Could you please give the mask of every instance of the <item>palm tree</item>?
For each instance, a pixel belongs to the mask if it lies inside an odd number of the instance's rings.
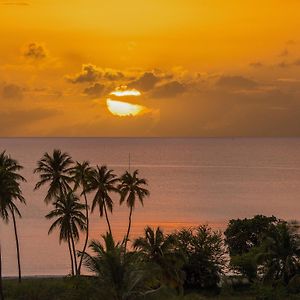
[[[74,189],[76,190],[80,185],[82,188],[82,195],[84,196],[85,204],[86,229],[86,234],[85,241],[82,252],[84,253],[86,250],[89,234],[89,211],[87,198],[86,193],[86,191],[88,187],[88,183],[92,175],[92,171],[93,169],[89,166],[89,162],[87,161],[83,161],[82,163],[76,162],[76,164],[72,170],[70,172],[75,185]],[[83,259],[83,256],[81,256],[78,268],[78,274],[80,274],[81,267]]]
[[[175,241],[176,241],[172,235],[165,237],[163,231],[158,227],[155,231],[151,227],[147,226],[144,231],[144,236],[139,238],[134,241],[133,245],[134,249],[139,250],[146,256],[151,260],[157,263],[159,263],[162,257],[173,250],[175,245]]]
[[[21,272],[20,251],[16,220],[15,213],[21,218],[21,214],[15,202],[18,201],[24,204],[26,203],[25,199],[22,194],[20,183],[26,181],[18,172],[23,168],[17,161],[13,159],[9,156],[3,151],[0,155],[0,216],[5,222],[9,222],[9,213],[11,214],[13,221],[15,237],[18,267],[18,278],[21,283]]]
[[[100,207],[99,208],[100,218],[104,213],[110,234],[112,234],[111,226],[109,221],[108,214],[108,209],[111,213],[113,210],[113,201],[110,195],[111,192],[118,192],[118,189],[116,188],[116,184],[119,180],[113,172],[113,170],[109,170],[106,166],[100,166],[102,167],[97,166],[96,170],[93,170],[91,178],[88,187],[87,191],[89,192],[96,191],[92,204],[91,211],[93,212],[96,206]]]
[[[59,244],[63,241],[67,241],[68,243],[72,269],[72,275],[78,274],[76,255],[75,245],[75,241],[79,241],[79,230],[82,231],[86,230],[86,217],[81,211],[85,209],[85,205],[80,203],[78,198],[72,191],[67,194],[60,196],[54,204],[54,209],[48,214],[46,216],[47,219],[56,219],[49,229],[48,234],[50,234],[57,226],[60,230],[59,239]]]
[[[138,254],[136,253],[126,253],[126,259],[124,259],[123,246],[119,243],[116,244],[111,234],[107,233],[105,235],[101,235],[104,241],[104,245],[97,241],[92,241],[89,246],[94,255],[91,255],[87,253],[83,253],[84,259],[84,264],[89,270],[97,275],[100,284],[99,288],[103,299],[110,299],[123,300],[132,299],[132,297],[143,292],[145,288],[146,273]]]
[[[2,273],[2,256],[1,247],[1,243],[0,246],[0,300],[4,300],[3,290],[3,286]]]
[[[54,149],[52,155],[45,153],[41,159],[37,163],[37,168],[33,171],[40,174],[40,181],[36,185],[34,189],[36,190],[45,184],[49,184],[49,188],[46,195],[45,200],[47,204],[52,200],[59,196],[63,194],[67,194],[71,189],[70,184],[72,182],[72,178],[70,176],[71,165],[74,163],[68,153],[62,152],[60,150]]]
[[[183,257],[177,250],[177,243],[176,239],[174,235],[169,235],[165,236],[162,230],[158,227],[155,231],[151,228],[147,226],[144,231],[144,236],[139,238],[134,241],[133,246],[135,250],[139,250],[143,255],[146,261],[154,264],[159,267],[159,271],[161,274],[162,280],[159,280],[159,282],[164,282],[169,285],[177,288],[182,286],[183,280],[183,275],[180,269],[183,265],[184,262]]]
[[[142,187],[147,185],[146,179],[142,179],[138,178],[138,170],[135,170],[132,174],[127,171],[121,177],[121,183],[118,187],[121,196],[120,200],[120,204],[126,201],[127,205],[130,208],[128,229],[125,238],[124,247],[124,251],[126,251],[127,243],[130,232],[132,219],[132,213],[135,206],[136,198],[140,201],[142,205],[145,197],[150,195],[150,193],[147,189]]]

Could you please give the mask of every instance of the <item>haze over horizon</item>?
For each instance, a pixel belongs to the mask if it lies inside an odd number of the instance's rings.
[[[0,7],[2,45],[0,51],[0,137],[63,136],[110,136],[114,137],[121,136],[174,136],[205,137],[246,136],[262,137],[267,136],[300,136],[300,2],[295,0],[281,1],[251,1],[189,0],[142,1],[132,0],[126,2],[118,0],[106,1],[87,0],[69,1],[47,0],[17,1],[1,0]]]

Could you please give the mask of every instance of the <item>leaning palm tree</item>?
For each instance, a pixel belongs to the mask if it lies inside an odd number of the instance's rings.
[[[67,194],[60,196],[54,204],[54,209],[48,214],[46,216],[47,219],[55,219],[48,232],[49,235],[54,229],[58,227],[60,231],[59,236],[59,244],[63,241],[67,241],[68,245],[71,263],[72,275],[78,274],[76,255],[75,242],[79,240],[79,230],[82,231],[86,230],[86,217],[81,211],[85,209],[85,205],[80,203],[78,198],[72,191]]]
[[[128,229],[125,237],[124,244],[124,252],[126,250],[128,239],[130,233],[132,218],[132,213],[135,206],[136,198],[140,201],[142,205],[145,197],[150,195],[150,193],[145,187],[147,183],[146,179],[140,179],[138,176],[138,170],[135,170],[132,174],[127,171],[121,177],[121,183],[118,187],[121,196],[120,199],[120,204],[126,202],[130,210],[129,217]]]
[[[97,166],[95,170],[93,170],[87,190],[89,192],[96,191],[92,204],[91,211],[93,212],[96,206],[100,207],[99,208],[100,217],[105,216],[109,231],[110,234],[112,235],[111,227],[108,216],[108,209],[111,213],[113,209],[113,201],[110,195],[111,192],[118,192],[116,184],[119,180],[113,172],[113,170],[109,170],[106,166],[100,166],[102,167]]]
[[[85,204],[86,229],[86,234],[85,241],[82,252],[84,253],[86,250],[89,234],[89,210],[86,192],[91,176],[92,178],[92,173],[93,169],[89,166],[89,162],[87,161],[83,161],[82,163],[76,162],[76,165],[71,169],[70,173],[75,184],[74,190],[75,188],[75,190],[79,187],[83,188],[82,189],[82,195],[84,196]],[[80,274],[82,262],[83,260],[83,256],[81,256],[80,259],[78,267],[78,274]]]
[[[55,149],[52,155],[45,153],[41,159],[37,163],[37,167],[34,171],[34,173],[39,173],[40,177],[40,181],[35,185],[35,191],[46,184],[50,184],[45,198],[45,201],[47,204],[53,200],[55,201],[56,197],[61,196],[61,194],[66,194],[71,191],[70,183],[73,181],[70,175],[71,165],[74,163],[68,153],[62,152],[59,150]]]
[[[25,181],[25,178],[21,176],[18,172],[23,168],[17,161],[13,159],[4,152],[0,153],[0,216],[5,222],[9,222],[9,214],[11,214],[13,221],[15,237],[18,267],[18,274],[19,282],[21,282],[21,272],[20,251],[16,220],[16,214],[21,218],[21,214],[15,202],[16,200],[24,204],[26,203],[25,199],[22,194],[20,183]]]

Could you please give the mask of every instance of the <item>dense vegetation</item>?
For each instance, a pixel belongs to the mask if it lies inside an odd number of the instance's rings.
[[[66,278],[48,279],[22,279],[16,216],[22,217],[17,205],[25,203],[20,183],[26,180],[19,174],[23,167],[3,151],[0,155],[0,216],[6,223],[12,218],[15,233],[18,268],[18,282],[14,280],[2,281],[1,268],[1,246],[0,251],[0,299],[18,299],[23,300],[46,299],[113,299],[117,300],[144,299],[204,299],[213,297],[223,299],[300,299],[300,240],[298,222],[287,222],[274,217],[258,215],[250,219],[231,219],[224,233],[212,229],[207,225],[201,225],[195,228],[181,229],[166,235],[161,228],[146,227],[143,235],[135,239],[130,239],[134,208],[139,202],[143,205],[144,201],[149,195],[146,179],[140,177],[138,171],[126,171],[123,175],[119,176],[105,166],[90,166],[88,162],[74,162],[69,155],[56,149],[51,154],[45,153],[38,162],[35,171],[40,177],[34,189],[46,186],[48,190],[43,201],[52,208],[45,218],[54,221],[49,229],[49,234],[57,231],[59,243],[63,242],[67,243],[70,260],[70,272]],[[113,193],[119,196],[119,205],[126,204],[129,210],[127,230],[122,241],[115,241],[110,216],[114,209]],[[107,231],[97,240],[89,241],[89,215],[96,210],[107,222]],[[83,265],[90,271],[91,276],[80,276]],[[80,237],[84,238],[84,249],[76,249]]]

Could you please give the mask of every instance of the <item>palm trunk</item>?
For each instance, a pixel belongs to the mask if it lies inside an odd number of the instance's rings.
[[[71,263],[71,268],[72,276],[74,276],[74,267],[73,256],[71,247],[70,238],[68,235],[68,245],[70,257]]]
[[[76,252],[74,240],[73,234],[71,232],[71,238],[73,253],[74,263],[75,275],[78,275],[77,261],[76,256]]]
[[[2,274],[2,260],[1,247],[1,243],[0,245],[0,300],[4,300],[3,289]]]
[[[112,236],[112,232],[111,227],[109,220],[107,210],[105,202],[104,204],[104,210],[107,223],[110,235]]]
[[[16,221],[14,211],[11,207],[11,210],[13,221],[15,237],[16,245],[17,256],[18,268],[18,280],[20,284],[21,282],[21,269],[20,254],[19,241],[18,237]]]
[[[129,223],[127,232],[125,241],[124,254],[126,251],[128,239],[130,233],[131,225],[131,221],[133,208],[131,206],[130,208],[129,219]]]
[[[82,251],[82,255],[81,255],[79,264],[78,269],[78,275],[80,275],[81,271],[81,267],[83,259],[83,254],[85,253],[88,241],[89,233],[89,217],[88,206],[86,194],[84,191],[83,193],[85,201],[86,209],[86,234],[84,246]]]

